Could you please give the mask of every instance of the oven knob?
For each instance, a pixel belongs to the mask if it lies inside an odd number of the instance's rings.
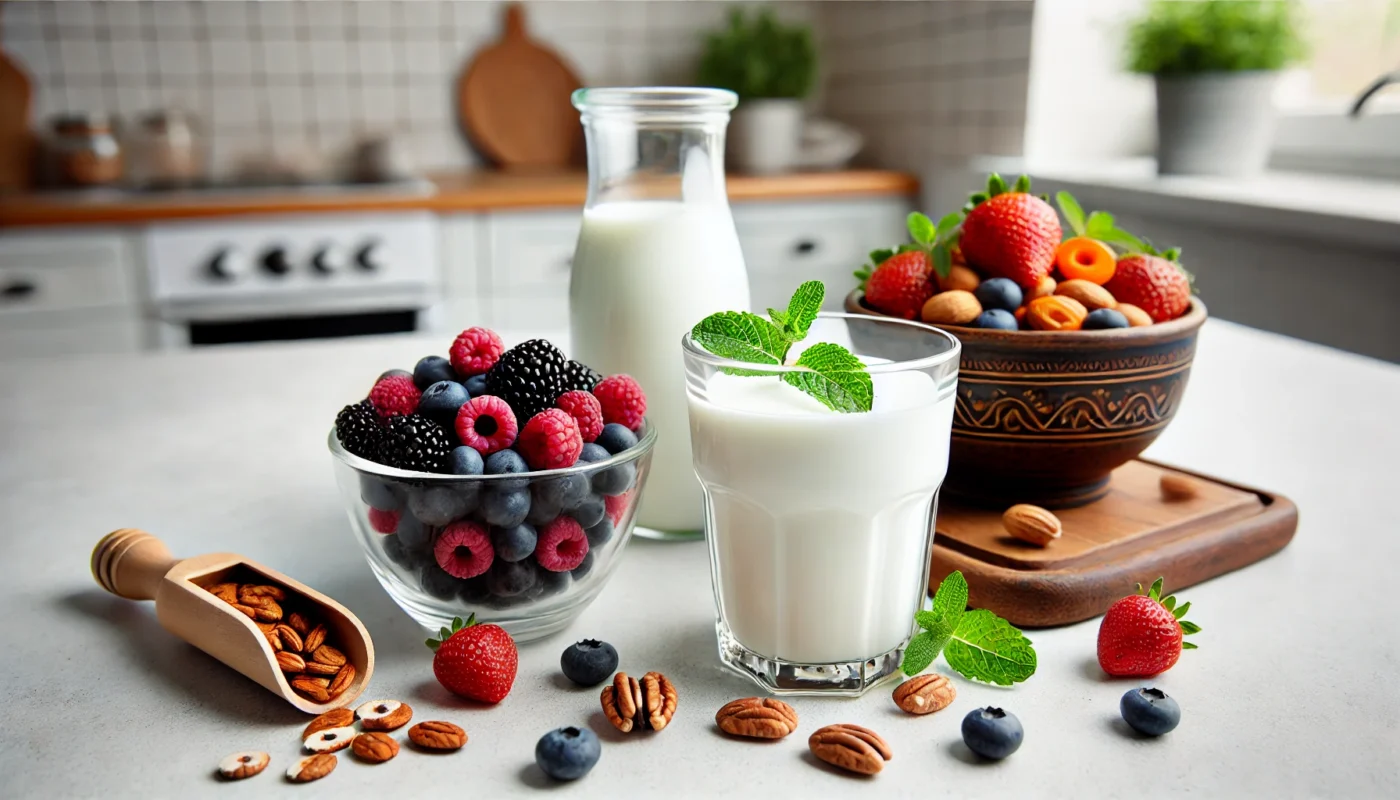
[[[262,255],[261,264],[266,272],[275,277],[281,277],[290,273],[292,266],[286,248],[278,246],[269,249]]]
[[[248,271],[248,265],[246,257],[237,249],[231,246],[220,249],[208,262],[207,270],[211,278],[220,281],[233,281],[246,275]]]
[[[386,266],[382,257],[380,244],[374,240],[363,245],[356,254],[356,264],[359,269],[370,272],[380,271]]]
[[[341,249],[333,245],[327,245],[318,249],[313,256],[311,264],[317,274],[328,275],[342,270],[345,266],[345,254]]]

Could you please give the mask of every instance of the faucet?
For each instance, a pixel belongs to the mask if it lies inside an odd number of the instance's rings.
[[[1400,84],[1400,70],[1383,74],[1377,78],[1364,90],[1356,97],[1350,110],[1349,115],[1354,118],[1359,117],[1364,106],[1370,99],[1374,95],[1386,86],[1392,84]]]

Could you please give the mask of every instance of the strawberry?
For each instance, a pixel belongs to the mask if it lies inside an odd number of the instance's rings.
[[[1010,190],[999,176],[993,173],[988,180],[988,192],[972,195],[970,208],[962,222],[959,243],[961,254],[968,264],[992,276],[1009,278],[1024,288],[1034,287],[1051,271],[1062,234],[1058,214],[1045,200],[1029,193],[1030,181],[1023,175]]]
[[[460,618],[454,619],[451,629],[442,628],[441,639],[427,639],[428,646],[435,651],[433,667],[436,678],[448,690],[460,696],[492,704],[498,703],[508,695],[515,679],[518,666],[518,654],[513,638],[502,628],[493,624],[477,624],[474,613],[464,624]]]
[[[1183,649],[1196,649],[1194,644],[1183,641],[1183,635],[1197,633],[1201,627],[1183,619],[1190,606],[1189,601],[1177,608],[1175,596],[1161,599],[1163,581],[1160,577],[1144,595],[1140,583],[1137,587],[1138,593],[1118,600],[1108,609],[1100,626],[1097,649],[1100,666],[1108,675],[1143,677],[1156,675],[1172,667],[1178,660]]]
[[[918,318],[925,301],[935,293],[930,278],[932,268],[928,255],[921,250],[910,250],[890,257],[880,263],[867,279],[865,286],[865,299],[874,308],[889,315],[911,320]]]
[[[1113,276],[1104,286],[1119,303],[1127,303],[1143,309],[1156,322],[1164,322],[1181,316],[1189,307],[1192,290],[1189,277],[1174,261],[1155,255],[1133,253],[1124,256],[1118,260]]]

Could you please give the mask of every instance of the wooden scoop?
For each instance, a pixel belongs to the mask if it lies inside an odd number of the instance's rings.
[[[91,571],[98,584],[111,593],[132,600],[155,600],[157,617],[164,628],[270,690],[303,712],[317,714],[352,703],[368,685],[375,663],[371,637],[357,618],[336,601],[276,571],[235,554],[217,553],[177,560],[162,541],[147,532],[129,528],[115,531],[100,539],[91,556]],[[328,631],[327,641],[342,651],[357,673],[347,690],[323,704],[298,695],[290,686],[265,635],[252,620],[204,588],[225,581],[244,582],[257,581],[280,586],[308,602]]]

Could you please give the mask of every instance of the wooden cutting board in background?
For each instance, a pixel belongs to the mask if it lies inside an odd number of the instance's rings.
[[[464,131],[483,154],[503,168],[536,167],[565,167],[583,162],[583,135],[577,112],[571,105],[570,94],[582,85],[573,70],[552,50],[531,39],[526,31],[523,8],[513,3],[505,9],[505,28],[501,39],[479,51],[464,70],[457,87],[457,112]]]
[[[32,172],[33,140],[30,125],[32,87],[28,75],[0,48],[0,192],[23,190],[29,186]],[[0,5],[0,16],[5,12]]]

